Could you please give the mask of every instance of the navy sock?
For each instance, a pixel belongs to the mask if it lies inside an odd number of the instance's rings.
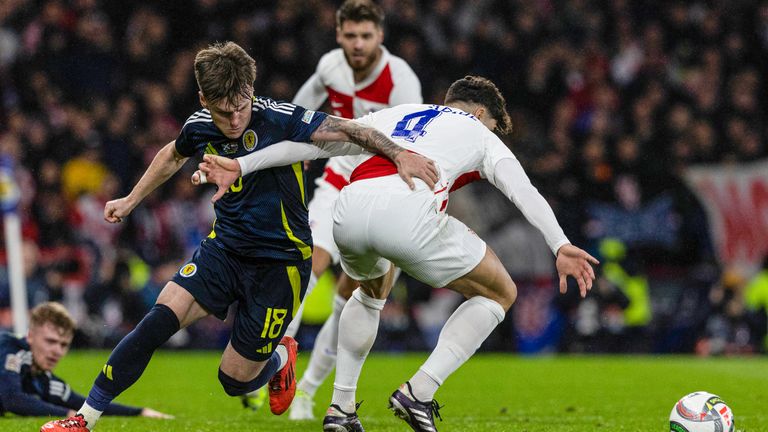
[[[243,395],[260,388],[266,384],[274,375],[278,370],[280,363],[280,357],[274,352],[257,377],[248,382],[241,382],[227,375],[219,368],[218,377],[226,393],[231,396],[238,396]]]
[[[146,315],[133,331],[126,335],[112,352],[107,363],[96,379],[86,401],[88,405],[99,411],[104,411],[112,400],[138,380],[149,362],[155,350],[164,343],[179,330],[179,322],[173,311],[167,306],[157,303]]]

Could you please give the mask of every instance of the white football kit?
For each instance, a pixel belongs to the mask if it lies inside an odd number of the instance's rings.
[[[293,103],[309,109],[318,109],[327,98],[335,116],[347,118],[355,118],[391,106],[407,103],[422,103],[421,86],[416,75],[404,60],[391,54],[382,46],[382,56],[370,76],[358,84],[354,82],[354,73],[346,60],[342,48],[331,50],[321,58],[315,72],[304,84],[295,96]],[[314,245],[328,251],[334,264],[339,262],[339,253],[333,238],[332,210],[340,190],[349,183],[349,178],[355,165],[355,158],[342,156],[329,159],[325,167],[323,175],[317,179],[313,198],[309,204],[309,219]]]
[[[313,144],[284,142],[237,159],[244,175],[253,171],[303,160],[358,153],[353,157],[357,165],[350,178],[350,184],[342,190],[335,206],[333,235],[340,250],[342,268],[354,279],[367,280],[379,277],[387,272],[391,262],[416,278],[434,287],[441,287],[471,271],[485,255],[486,243],[461,222],[445,213],[449,193],[465,173],[478,172],[514,202],[528,220],[542,232],[553,254],[568,241],[548,204],[532,184],[514,155],[495,134],[490,131],[475,117],[459,109],[436,105],[407,104],[372,113],[357,120],[377,129],[401,146],[433,160],[439,168],[441,178],[433,191],[416,178],[416,190],[411,191],[398,175],[394,163],[383,157],[365,152],[355,145],[346,143],[321,143]]]

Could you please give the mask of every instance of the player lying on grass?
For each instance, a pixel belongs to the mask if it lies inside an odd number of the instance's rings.
[[[378,129],[408,149],[434,159],[440,170],[440,182],[434,188],[418,181],[416,189],[408,189],[394,181],[395,165],[383,158],[369,154],[361,154],[348,186],[343,189],[334,209],[334,238],[341,253],[342,269],[361,284],[342,311],[339,327],[336,373],[332,402],[324,420],[324,431],[363,431],[356,409],[355,392],[362,365],[375,340],[381,311],[391,288],[393,265],[430,286],[451,288],[468,298],[446,322],[434,351],[416,373],[390,396],[390,408],[415,431],[435,431],[434,417],[439,406],[432,397],[450,374],[467,361],[504,317],[516,298],[516,286],[495,254],[476,234],[459,221],[445,213],[449,191],[465,173],[475,173],[488,180],[520,208],[525,217],[542,232],[556,259],[561,292],[565,292],[567,275],[576,278],[582,297],[590,290],[595,276],[591,264],[598,264],[597,260],[568,241],[548,204],[531,183],[514,155],[491,130],[507,133],[511,127],[503,97],[493,83],[481,77],[466,77],[452,84],[446,95],[445,105],[402,105],[372,113],[358,120]],[[240,175],[275,164],[283,164],[304,158],[325,157],[343,149],[342,145],[313,146],[297,143],[283,143],[265,151],[234,160],[207,157],[200,169],[220,187],[218,194]]]
[[[210,314],[224,320],[231,305],[236,304],[231,338],[222,355],[218,376],[224,390],[229,396],[242,396],[269,383],[270,407],[273,414],[282,414],[289,406],[295,393],[296,341],[283,333],[297,312],[305,293],[311,270],[312,241],[308,220],[302,164],[296,163],[243,176],[215,206],[216,219],[213,230],[190,259],[161,291],[155,305],[135,328],[116,347],[96,379],[86,401],[75,416],[43,425],[46,431],[85,432],[92,429],[110,402],[139,379],[155,351],[180,329]],[[194,68],[202,108],[187,119],[177,139],[161,149],[129,195],[106,203],[103,217],[110,223],[119,223],[151,192],[178,171],[189,157],[205,152],[230,157],[242,156],[284,140],[294,140],[303,142],[337,140],[351,141],[369,150],[382,153],[397,164],[404,179],[413,186],[413,175],[433,184],[437,178],[436,166],[427,159],[404,150],[374,128],[291,104],[253,95],[256,63],[237,43],[216,43],[196,53]]]
[[[0,414],[9,413],[21,416],[64,416],[73,415],[86,398],[71,389],[68,384],[53,373],[60,360],[68,353],[75,332],[75,322],[61,304],[53,302],[39,304],[31,310],[30,326],[26,337],[19,337],[7,332],[0,333],[0,360],[3,366],[0,376]],[[128,416],[140,416],[156,418],[173,418],[168,415],[149,408],[133,407],[112,403],[105,410],[105,415]]]

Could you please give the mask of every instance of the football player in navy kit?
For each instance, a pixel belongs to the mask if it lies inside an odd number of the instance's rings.
[[[86,401],[75,416],[45,424],[42,430],[84,432],[92,429],[110,402],[139,378],[155,350],[180,329],[211,313],[223,320],[230,305],[237,302],[231,338],[223,353],[218,375],[225,392],[231,396],[243,395],[268,383],[271,411],[276,414],[284,412],[292,401],[296,389],[295,374],[296,342],[283,333],[301,304],[311,272],[312,244],[306,204],[305,180],[301,163],[261,171],[238,179],[215,204],[216,218],[213,229],[192,257],[163,289],[154,306],[132,332],[119,343],[98,375]],[[255,62],[238,44],[227,42],[214,44],[196,54],[194,68],[202,109],[188,118],[177,139],[160,150],[142,177],[127,196],[108,202],[104,210],[105,221],[119,223],[152,191],[172,176],[191,156],[208,153],[235,158],[284,140],[304,142],[348,141],[389,158],[395,163],[402,178],[413,188],[413,177],[420,178],[432,187],[439,176],[432,161],[404,150],[375,129],[352,121],[305,109],[296,105],[253,95],[256,67]]]
[[[25,337],[20,337],[7,332],[0,333],[0,360],[3,366],[0,372],[0,414],[9,413],[21,416],[64,416],[74,414],[76,409],[81,406],[85,398],[76,392],[62,379],[52,373],[59,362],[68,352],[74,335],[75,323],[63,305],[53,302],[46,302],[33,308],[30,315],[30,327]],[[127,406],[113,403],[106,407],[105,414],[120,416],[139,416],[170,419],[169,415],[147,408]]]

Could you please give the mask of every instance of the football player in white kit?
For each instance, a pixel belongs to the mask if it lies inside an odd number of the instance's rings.
[[[309,109],[319,109],[327,99],[334,115],[346,118],[354,118],[395,105],[422,102],[421,85],[417,76],[403,59],[393,55],[383,46],[383,11],[370,0],[346,0],[337,11],[336,39],[340,47],[327,53],[320,59],[315,72],[301,87],[292,102]],[[309,215],[314,245],[312,275],[307,290],[308,294],[328,267],[339,262],[339,252],[333,239],[332,210],[342,188],[347,185],[354,166],[354,156],[342,156],[329,159],[322,175],[317,180],[313,198],[309,204]],[[288,414],[291,420],[313,419],[313,399],[316,391],[333,369],[335,365],[338,325],[340,313],[358,283],[342,273],[337,282],[332,312],[317,335],[307,368],[297,386],[297,392]],[[298,331],[304,305],[286,330],[286,335],[294,337]]]
[[[350,184],[342,190],[334,210],[334,238],[340,250],[342,269],[361,283],[343,309],[339,325],[337,368],[332,401],[324,420],[324,431],[364,431],[356,412],[355,391],[362,366],[376,336],[380,314],[392,285],[393,265],[431,286],[452,288],[468,298],[451,316],[442,330],[436,348],[415,374],[390,396],[390,408],[415,431],[436,431],[434,420],[438,407],[433,395],[446,378],[468,360],[501,321],[516,298],[516,286],[500,261],[484,241],[462,223],[444,212],[450,189],[463,174],[476,171],[495,186],[520,208],[525,217],[542,232],[556,259],[560,290],[565,293],[567,276],[575,277],[582,297],[590,290],[595,276],[591,265],[600,263],[583,250],[570,244],[545,200],[531,183],[515,156],[491,130],[507,133],[511,127],[503,97],[493,83],[481,77],[466,77],[453,83],[446,94],[445,105],[402,105],[370,114],[358,120],[378,129],[405,148],[432,159],[439,167],[441,178],[432,190],[420,181],[413,190],[402,184],[391,161],[341,143],[317,143],[313,145],[285,142],[234,160],[207,155],[200,168],[223,190],[239,176],[259,169],[339,154],[357,152],[359,164],[352,173]]]

